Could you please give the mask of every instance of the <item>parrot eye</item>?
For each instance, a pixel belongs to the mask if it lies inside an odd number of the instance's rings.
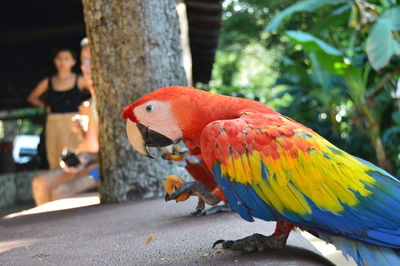
[[[145,109],[148,113],[149,112],[153,111],[154,108],[152,104],[150,104],[146,106]]]

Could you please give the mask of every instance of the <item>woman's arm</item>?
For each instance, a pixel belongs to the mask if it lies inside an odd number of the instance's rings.
[[[91,114],[89,117],[89,122],[88,129],[82,141],[78,145],[75,149],[75,153],[78,154],[79,159],[81,163],[77,166],[71,167],[64,166],[63,169],[65,172],[72,173],[76,173],[85,169],[89,165],[95,162],[98,162],[99,143],[98,140],[98,123]]]
[[[87,85],[84,78],[82,77],[84,76],[79,75],[78,78],[78,88],[81,90],[87,89]]]
[[[78,88],[81,90],[88,90],[90,89],[90,85],[88,81],[81,75],[79,75],[78,78]]]
[[[92,81],[90,81],[84,77],[83,76],[79,76],[78,81],[78,86],[80,90],[88,90],[93,98],[94,95],[94,91]]]
[[[28,102],[35,106],[40,107],[45,106],[45,104],[44,102],[40,100],[40,96],[47,91],[48,87],[48,78],[46,78],[41,81],[38,84],[35,88],[30,94],[27,99]]]
[[[98,132],[98,122],[93,117],[93,115],[89,115],[89,120],[88,129],[83,139],[78,145],[75,149],[76,153],[87,152],[92,153],[96,153],[99,151]]]

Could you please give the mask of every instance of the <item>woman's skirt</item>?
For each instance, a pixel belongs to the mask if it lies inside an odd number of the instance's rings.
[[[48,114],[46,122],[46,147],[47,157],[50,169],[54,169],[59,167],[59,158],[62,153],[69,150],[74,149],[77,145],[79,141],[78,136],[72,129],[72,117],[78,114],[76,113],[54,113],[52,114]]]

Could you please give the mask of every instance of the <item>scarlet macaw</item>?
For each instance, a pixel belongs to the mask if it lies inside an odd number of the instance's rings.
[[[322,239],[333,244],[347,256],[352,256],[359,265],[369,264],[378,265],[400,265],[399,249],[400,245],[400,182],[387,172],[368,162],[353,156],[339,149],[310,129],[258,102],[250,100],[218,95],[187,87],[166,87],[148,94],[124,109],[123,116],[127,121],[127,131],[130,142],[137,151],[149,157],[147,146],[164,146],[183,140],[198,149],[208,168],[230,203],[243,219],[252,222],[254,217],[268,221],[278,221],[274,235],[268,236],[257,234],[233,241],[218,240],[214,245],[221,244],[223,248],[250,252],[250,251],[284,247],[290,231],[295,227],[299,227],[312,233]]]

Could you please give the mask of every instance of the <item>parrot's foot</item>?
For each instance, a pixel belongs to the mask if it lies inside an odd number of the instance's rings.
[[[222,200],[208,190],[202,183],[195,181],[191,182],[187,182],[177,189],[170,195],[166,195],[165,199],[166,201],[173,200],[177,199],[180,195],[187,194],[191,196],[198,196],[199,198],[199,203],[196,209],[197,210],[202,209],[200,210],[204,209],[204,203],[211,205],[216,205]],[[204,202],[200,204],[200,198]]]
[[[224,241],[226,240],[218,240],[213,244],[213,248],[217,245],[222,244],[222,248],[240,251],[243,253],[247,253],[257,251],[263,251],[269,249],[280,249],[285,247],[289,235],[291,230],[296,226],[290,222],[279,219],[278,218],[274,234],[270,236],[265,236],[261,234],[254,234],[250,236],[240,239],[232,241],[233,240]]]
[[[203,216],[215,214],[221,212],[230,212],[234,211],[229,203],[225,203],[227,204],[213,206],[207,209],[197,210],[191,214],[194,216]]]
[[[167,160],[176,161],[180,162],[185,160],[185,154],[187,151],[187,149],[188,148],[177,145],[172,145],[174,146],[170,147],[164,149],[164,153],[162,154],[162,158]]]
[[[179,163],[179,165],[184,167],[187,166],[187,163],[195,165],[199,165],[203,162],[197,157],[188,153],[188,149],[185,145],[184,147],[175,144],[175,145],[164,148],[164,152],[161,157],[166,160],[174,161]]]
[[[237,251],[241,251],[243,253],[247,253],[257,251],[262,251],[270,249],[280,249],[286,246],[287,237],[285,236],[277,237],[273,235],[267,236],[260,234],[255,234],[241,239],[235,240],[218,240],[213,244],[213,248],[221,243],[223,249],[229,249]]]

